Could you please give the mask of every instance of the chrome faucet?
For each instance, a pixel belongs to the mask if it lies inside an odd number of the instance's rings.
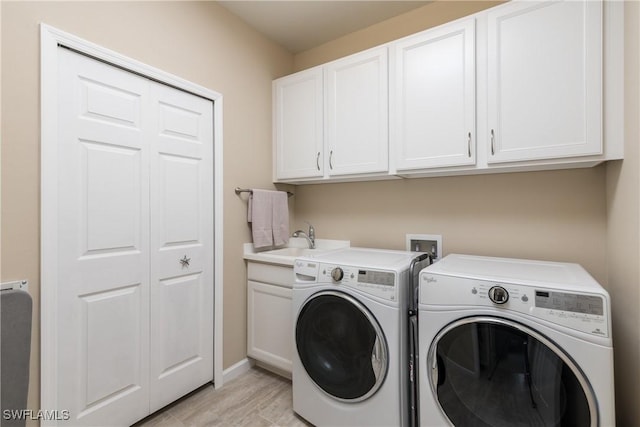
[[[315,249],[315,230],[311,223],[305,221],[309,226],[308,233],[306,233],[302,230],[298,230],[293,233],[292,237],[296,238],[297,237],[303,237],[308,240],[307,241],[310,249]]]

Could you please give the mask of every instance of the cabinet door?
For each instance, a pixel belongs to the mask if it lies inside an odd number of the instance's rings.
[[[489,163],[602,154],[602,3],[598,1],[566,1],[562,2],[515,2],[492,10],[488,15],[488,106],[489,130],[488,159]]]
[[[404,170],[465,165],[475,165],[475,19],[468,19],[439,27],[402,40],[392,45],[391,130],[391,145],[394,150],[397,170]]]
[[[326,95],[327,109],[326,126],[327,132],[326,139],[328,166],[328,175],[341,175],[384,172],[388,170],[388,80],[387,47],[370,50],[335,61],[326,66]]]
[[[273,81],[274,119],[274,152],[275,174],[274,181],[303,178],[323,177],[323,167],[322,151],[323,143],[323,77],[322,68],[318,67]]]
[[[251,357],[287,372],[292,372],[293,327],[292,312],[292,290],[285,287],[270,285],[252,281],[248,281],[248,338],[247,353]]]

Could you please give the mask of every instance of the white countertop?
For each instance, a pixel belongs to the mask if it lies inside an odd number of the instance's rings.
[[[315,239],[316,249],[309,249],[307,240],[304,238],[290,238],[288,245],[281,247],[257,251],[254,248],[252,243],[246,243],[243,245],[244,253],[244,259],[250,261],[287,266],[293,266],[296,258],[303,256],[312,256],[315,254],[323,254],[335,249],[350,247],[350,241],[346,240]]]

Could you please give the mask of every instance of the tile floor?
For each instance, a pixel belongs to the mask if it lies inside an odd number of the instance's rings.
[[[290,381],[258,367],[254,367],[248,372],[224,385],[221,390],[214,390],[212,385],[205,386],[137,423],[133,427],[182,427],[227,426],[265,427],[270,426],[293,427],[307,427],[312,426],[292,412],[292,390]]]

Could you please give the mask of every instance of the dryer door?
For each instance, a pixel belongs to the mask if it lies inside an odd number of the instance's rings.
[[[558,426],[597,426],[598,418],[594,394],[583,373],[563,350],[537,332],[521,324],[500,318],[486,317],[470,317],[454,322],[442,330],[436,337],[430,347],[427,358],[428,372],[432,390],[443,412],[453,425],[489,426],[493,427],[523,425]]]
[[[333,398],[348,402],[360,402],[372,396],[382,384],[388,370],[388,347],[380,325],[366,307],[354,298],[344,293],[331,291],[323,291],[315,294],[306,301],[297,317],[295,334],[298,355],[308,375],[320,389]]]

